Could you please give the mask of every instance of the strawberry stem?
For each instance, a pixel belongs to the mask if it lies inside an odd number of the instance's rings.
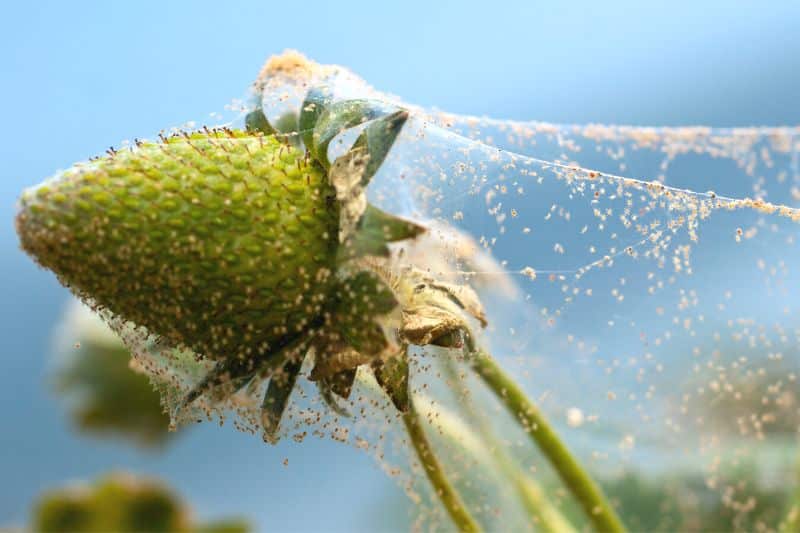
[[[512,484],[519,500],[529,517],[530,523],[536,525],[536,530],[548,533],[577,533],[569,521],[549,499],[540,485],[525,472],[511,455],[505,451],[503,445],[497,438],[486,417],[478,411],[468,395],[462,397],[451,388],[460,411],[475,430],[475,438],[481,441],[485,449],[489,450],[495,464],[502,473]],[[460,379],[453,359],[447,358],[443,361],[443,370],[451,383],[457,383]]]
[[[412,401],[408,410],[401,416],[406,428],[412,445],[429,481],[448,513],[454,524],[461,532],[476,532],[481,531],[480,526],[469,513],[461,498],[447,478],[440,463],[436,457],[430,444]]]
[[[468,336],[466,347],[472,355],[473,368],[498,399],[514,417],[542,452],[581,506],[596,530],[600,532],[621,533],[626,529],[600,488],[570,451],[538,408],[529,400],[524,392],[487,352],[475,345],[473,340]]]
[[[787,533],[800,531],[800,486],[797,486],[792,496],[787,514],[783,521],[779,525],[777,529],[778,533]],[[795,476],[797,481],[800,482],[800,465],[798,465],[797,471]]]

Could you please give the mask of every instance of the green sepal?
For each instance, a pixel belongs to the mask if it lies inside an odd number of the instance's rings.
[[[309,90],[303,103],[298,121],[299,131],[307,150],[316,158],[317,152],[313,142],[313,135],[315,126],[319,118],[332,100],[328,87],[316,87]]]
[[[280,116],[273,127],[261,108],[252,111],[246,115],[245,120],[246,130],[251,133],[262,133],[267,136],[278,135],[283,138],[297,148],[300,148],[301,142],[298,132],[298,118],[296,114],[290,111]]]
[[[367,125],[349,151],[337,158],[328,170],[328,177],[335,190],[340,206],[339,235],[340,242],[346,244],[351,241],[368,206],[365,189],[385,158],[408,117],[408,111],[400,110]],[[340,260],[348,258],[349,252],[346,250],[338,255]],[[318,128],[327,115],[327,110],[316,127]],[[385,253],[379,246],[378,251]]]
[[[336,374],[327,380],[328,381],[333,392],[343,399],[349,399],[357,372],[357,368],[353,368],[344,370]]]
[[[406,110],[400,110],[373,122],[365,128],[348,151],[334,161],[331,172],[337,169],[347,169],[346,182],[359,185],[363,188],[367,186],[384,161],[401,130],[407,120],[409,115]],[[327,160],[322,163],[328,166]]]
[[[377,355],[387,348],[389,344],[382,329],[378,324],[367,319],[362,318],[361,323],[348,321],[342,324],[338,329],[350,345],[360,353]]]
[[[186,394],[175,409],[176,414],[181,411],[200,397],[224,386],[233,392],[237,391],[251,380],[255,373],[255,369],[249,364],[244,364],[240,361],[236,359],[219,360],[216,365]]]
[[[341,405],[335,394],[333,389],[327,380],[319,380],[317,385],[320,395],[327,406],[336,413],[344,417],[350,417],[349,411]]]
[[[287,143],[291,145],[298,150],[302,150],[302,140],[299,133],[298,118],[297,114],[291,111],[288,111],[279,117],[275,122],[274,127],[280,138],[284,139]]]
[[[298,132],[298,119],[297,114],[291,111],[288,111],[279,117],[275,122],[274,129],[281,134],[295,136]]]
[[[408,412],[410,405],[409,382],[409,369],[407,352],[404,350],[384,360],[377,360],[372,366],[376,380],[389,397],[395,407],[401,412]]]
[[[353,148],[365,147],[368,158],[367,163],[361,178],[361,182],[365,187],[377,172],[384,161],[409,116],[408,110],[399,110],[367,126],[354,144]]]
[[[290,334],[278,340],[273,349],[249,359],[243,359],[236,357],[220,360],[184,397],[176,408],[176,413],[182,410],[204,394],[214,394],[215,390],[224,386],[229,392],[235,392],[251,382],[256,375],[261,379],[267,379],[290,358],[304,353],[307,348],[305,332]]]
[[[365,212],[358,224],[358,229],[347,244],[339,249],[339,260],[346,260],[367,255],[384,257],[389,255],[389,249],[387,243],[415,238],[426,231],[425,227],[387,213],[372,205],[368,204]]]
[[[357,372],[357,367],[353,367],[339,372],[333,375],[320,380],[317,384],[323,399],[330,408],[342,416],[349,417],[350,415],[349,411],[339,403],[338,397],[344,400],[349,399],[356,376]]]
[[[330,164],[327,153],[330,142],[338,135],[348,129],[359,125],[388,115],[398,108],[375,100],[356,99],[333,103],[324,108],[322,114],[318,116],[313,128],[313,135],[309,146],[312,153],[325,168],[329,168]],[[407,119],[408,113],[402,110],[395,113],[404,113]],[[386,153],[394,139],[394,137],[386,148]]]
[[[361,271],[341,281],[338,289],[336,311],[339,316],[351,317],[357,322],[367,320],[372,316],[385,314],[393,310],[398,303],[392,291],[375,273],[368,271]]]
[[[388,346],[388,342],[382,329],[372,318],[388,313],[394,309],[398,303],[389,287],[374,273],[366,271],[362,271],[342,281],[339,287],[334,312],[337,320],[333,327],[352,348],[365,355],[376,355],[380,353]]]
[[[302,366],[302,358],[293,358],[286,361],[280,371],[273,373],[270,379],[261,407],[261,419],[265,440],[273,444],[279,440],[278,434],[282,417]]]
[[[245,120],[246,129],[248,132],[255,133],[260,132],[267,136],[273,135],[277,133],[276,129],[270,124],[261,108],[257,108],[247,114]]]
[[[357,367],[364,362],[360,354],[340,341],[336,342],[324,342],[315,348],[315,363],[309,375],[309,380],[315,382],[322,398],[333,411],[343,416],[350,416],[348,410],[342,406],[338,400],[337,395],[345,398],[350,395],[345,389],[348,373],[355,375]],[[352,387],[352,380],[349,386]]]

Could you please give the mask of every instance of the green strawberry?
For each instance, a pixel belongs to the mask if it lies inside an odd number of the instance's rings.
[[[267,352],[308,327],[311,320],[320,313],[333,278],[338,241],[338,204],[323,167],[296,149],[271,137],[227,130],[173,137],[161,143],[148,143],[75,166],[49,182],[23,195],[17,225],[23,248],[77,294],[171,341],[212,359],[250,358],[258,352]]]
[[[379,369],[390,345],[376,319],[392,311],[398,303],[381,279],[364,273],[362,257],[388,255],[387,243],[416,237],[424,229],[366,204],[365,187],[381,165],[409,113],[367,100],[332,102],[325,91],[312,88],[299,116],[287,116],[275,130],[258,107],[245,118],[247,131],[225,129],[175,135],[154,143],[143,143],[70,168],[44,184],[23,194],[16,222],[23,249],[83,299],[155,335],[161,343],[190,351],[217,363],[179,402],[178,410],[204,395],[213,405],[257,379],[270,379],[262,406],[262,422],[266,439],[273,441],[306,353],[316,352],[315,364],[331,369],[314,373],[324,398],[336,407],[333,395],[348,397],[357,366],[365,363]],[[341,131],[368,123],[348,152],[329,163],[326,147]],[[357,356],[338,357],[356,350]]]

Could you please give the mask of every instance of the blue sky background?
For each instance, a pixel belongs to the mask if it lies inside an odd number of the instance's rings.
[[[0,525],[25,522],[29,503],[42,488],[116,468],[131,468],[164,476],[186,494],[204,516],[244,513],[268,530],[344,530],[374,528],[393,499],[404,498],[368,457],[343,446],[312,442],[268,448],[253,437],[210,425],[195,428],[160,457],[75,435],[65,423],[62,410],[46,390],[47,355],[51,329],[69,294],[20,252],[13,229],[14,204],[21,189],[74,162],[100,153],[124,139],[151,136],[163,127],[203,118],[246,90],[266,56],[295,47],[317,61],[345,64],[377,87],[412,102],[458,112],[558,122],[593,122],[659,125],[796,125],[800,123],[800,3],[788,2],[577,2],[565,7],[556,2],[334,2],[5,2],[0,9],[0,99],[4,124],[0,131],[0,332],[2,340],[0,383]]]

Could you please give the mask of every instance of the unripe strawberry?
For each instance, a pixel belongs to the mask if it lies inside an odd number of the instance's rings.
[[[315,361],[324,365],[349,349],[362,352],[345,364],[338,360],[334,374],[321,376],[318,383],[324,398],[349,395],[356,367],[368,363],[380,369],[388,343],[376,320],[396,307],[397,302],[379,278],[361,275],[360,258],[389,255],[388,243],[413,238],[424,229],[367,204],[365,188],[382,163],[408,117],[408,112],[366,100],[332,102],[323,91],[311,90],[299,116],[286,122],[313,134],[301,139],[300,131],[276,131],[258,106],[245,117],[247,132],[225,129],[173,136],[158,143],[145,143],[75,166],[23,195],[16,225],[24,249],[82,298],[157,337],[163,343],[217,362],[185,392],[172,412],[177,413],[203,395],[212,406],[246,386],[256,391],[261,380],[269,378],[260,413],[266,440],[274,441],[295,380],[309,351],[319,354]],[[368,122],[348,152],[329,163],[326,147],[339,132]]]
[[[333,280],[338,240],[339,213],[334,190],[321,166],[298,150],[271,137],[227,130],[171,137],[160,143],[148,143],[75,166],[23,195],[16,224],[23,248],[76,293],[170,341],[213,359],[248,358],[255,353],[264,353],[307,328],[312,318],[319,315]]]

